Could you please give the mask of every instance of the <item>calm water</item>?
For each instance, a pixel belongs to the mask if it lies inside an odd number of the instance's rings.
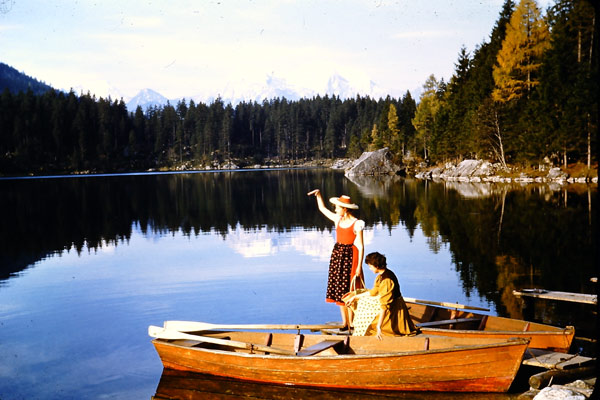
[[[0,180],[0,399],[150,399],[160,386],[181,378],[163,375],[162,366],[147,335],[147,327],[173,318],[223,323],[317,323],[340,320],[338,307],[324,302],[328,260],[334,242],[330,223],[316,209],[314,198],[305,196],[309,190],[320,187],[325,197],[346,193],[360,205],[358,216],[366,221],[366,251],[382,251],[398,276],[404,296],[487,307],[494,314],[522,317],[520,304],[512,295],[512,289],[534,287],[586,293],[596,292],[589,279],[596,275],[597,225],[597,186],[569,186],[568,190],[546,186],[519,187],[436,183],[399,179],[350,181],[341,173],[328,170],[285,170],[179,174],[139,174],[133,175]],[[592,307],[545,303],[536,307],[534,318],[559,325],[574,324],[580,336],[596,337]],[[287,388],[286,398],[316,395]],[[231,389],[250,393],[256,388],[225,383]],[[217,383],[196,377],[202,388]],[[370,285],[375,277],[366,270],[366,283]],[[277,396],[262,389],[264,397]]]

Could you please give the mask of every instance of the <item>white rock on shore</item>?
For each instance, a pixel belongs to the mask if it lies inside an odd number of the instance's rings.
[[[479,160],[465,160],[456,165],[449,163],[442,167],[435,167],[415,174],[416,179],[428,179],[432,180],[439,179],[446,181],[508,183],[515,182],[524,184],[536,182],[540,183],[547,182],[552,182],[560,184],[571,183],[597,183],[598,178],[594,177],[590,179],[585,177],[573,178],[557,167],[550,169],[546,176],[540,176],[532,177],[522,172],[518,177],[510,177],[502,176],[497,174],[503,170],[500,164],[493,164],[487,161]]]
[[[384,148],[370,152],[364,152],[360,157],[360,158],[353,162],[350,167],[345,170],[345,175],[348,176],[381,175],[395,175],[402,170],[402,167],[396,164],[391,161],[391,154],[388,148]]]

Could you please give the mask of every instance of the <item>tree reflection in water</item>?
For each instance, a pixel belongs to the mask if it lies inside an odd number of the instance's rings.
[[[402,226],[412,238],[418,228],[426,235],[431,253],[437,253],[442,246],[449,246],[455,267],[467,296],[475,290],[495,305],[499,314],[518,318],[522,316],[520,303],[512,295],[512,289],[535,287],[574,292],[594,292],[589,280],[595,274],[597,233],[596,215],[597,187],[573,184],[564,186],[451,183],[420,181],[397,177],[348,179],[340,172],[324,169],[284,170],[158,174],[142,174],[35,179],[0,180],[0,217],[2,224],[0,235],[0,283],[43,258],[69,250],[96,249],[107,244],[115,246],[125,244],[131,236],[133,226],[139,226],[144,234],[182,231],[186,235],[198,235],[204,232],[218,232],[225,237],[234,226],[250,231],[265,228],[273,232],[281,232],[295,228],[330,230],[330,225],[314,211],[314,203],[305,200],[308,189],[319,188],[327,195],[347,194],[360,205],[360,217],[370,226],[380,224],[389,228]]]

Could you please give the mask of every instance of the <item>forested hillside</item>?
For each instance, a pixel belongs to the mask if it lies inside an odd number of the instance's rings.
[[[48,85],[24,74],[18,71],[14,68],[0,62],[0,88],[4,89],[5,88],[14,93],[31,89],[34,94],[39,95],[53,88]]]
[[[438,81],[432,75],[426,82],[414,120],[421,156],[435,162],[466,158],[485,158],[504,164],[511,163],[536,164],[546,158],[556,164],[565,166],[569,163],[582,162],[589,166],[597,162],[598,92],[598,27],[592,2],[585,0],[557,0],[544,16],[534,0],[521,0],[516,6],[512,0],[507,0],[491,34],[489,42],[484,42],[470,54],[464,48],[460,51],[454,74],[448,82]]]
[[[596,165],[598,101],[598,30],[593,7],[588,0],[559,0],[546,12],[540,10],[534,0],[506,1],[489,38],[470,53],[464,48],[460,50],[454,74],[447,82],[430,76],[417,103],[408,91],[402,98],[375,99],[358,96],[352,99],[325,96],[295,101],[277,98],[255,103],[226,104],[220,100],[207,104],[183,101],[158,108],[127,110],[123,101],[56,91],[15,90],[11,83],[3,83],[4,90],[0,95],[0,174],[45,173],[86,171],[103,172],[185,167],[200,168],[231,162],[239,166],[306,161],[358,156],[364,151],[388,146],[399,160],[422,160],[433,164],[469,158],[487,159],[502,164],[538,165],[544,160],[560,165],[577,162],[592,166]]]

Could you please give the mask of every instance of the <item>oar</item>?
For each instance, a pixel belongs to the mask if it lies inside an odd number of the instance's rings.
[[[193,332],[220,329],[230,329],[239,330],[243,329],[248,330],[308,330],[317,331],[323,329],[331,329],[340,328],[344,327],[341,323],[337,324],[302,325],[298,324],[214,324],[205,322],[193,321],[173,321],[165,321],[164,326],[165,328],[182,332]]]
[[[486,308],[464,305],[456,303],[444,302],[437,302],[433,301],[423,300],[412,298],[403,297],[406,302],[418,303],[425,304],[434,305],[446,308],[452,308],[470,310],[487,311],[489,312],[490,310]]]
[[[256,350],[271,353],[287,355],[295,355],[294,351],[285,350],[263,345],[245,342],[222,339],[198,335],[194,335],[185,333],[170,329],[151,325],[148,329],[149,336],[159,339],[174,340],[191,340],[201,342],[211,343],[226,346],[251,350]]]

